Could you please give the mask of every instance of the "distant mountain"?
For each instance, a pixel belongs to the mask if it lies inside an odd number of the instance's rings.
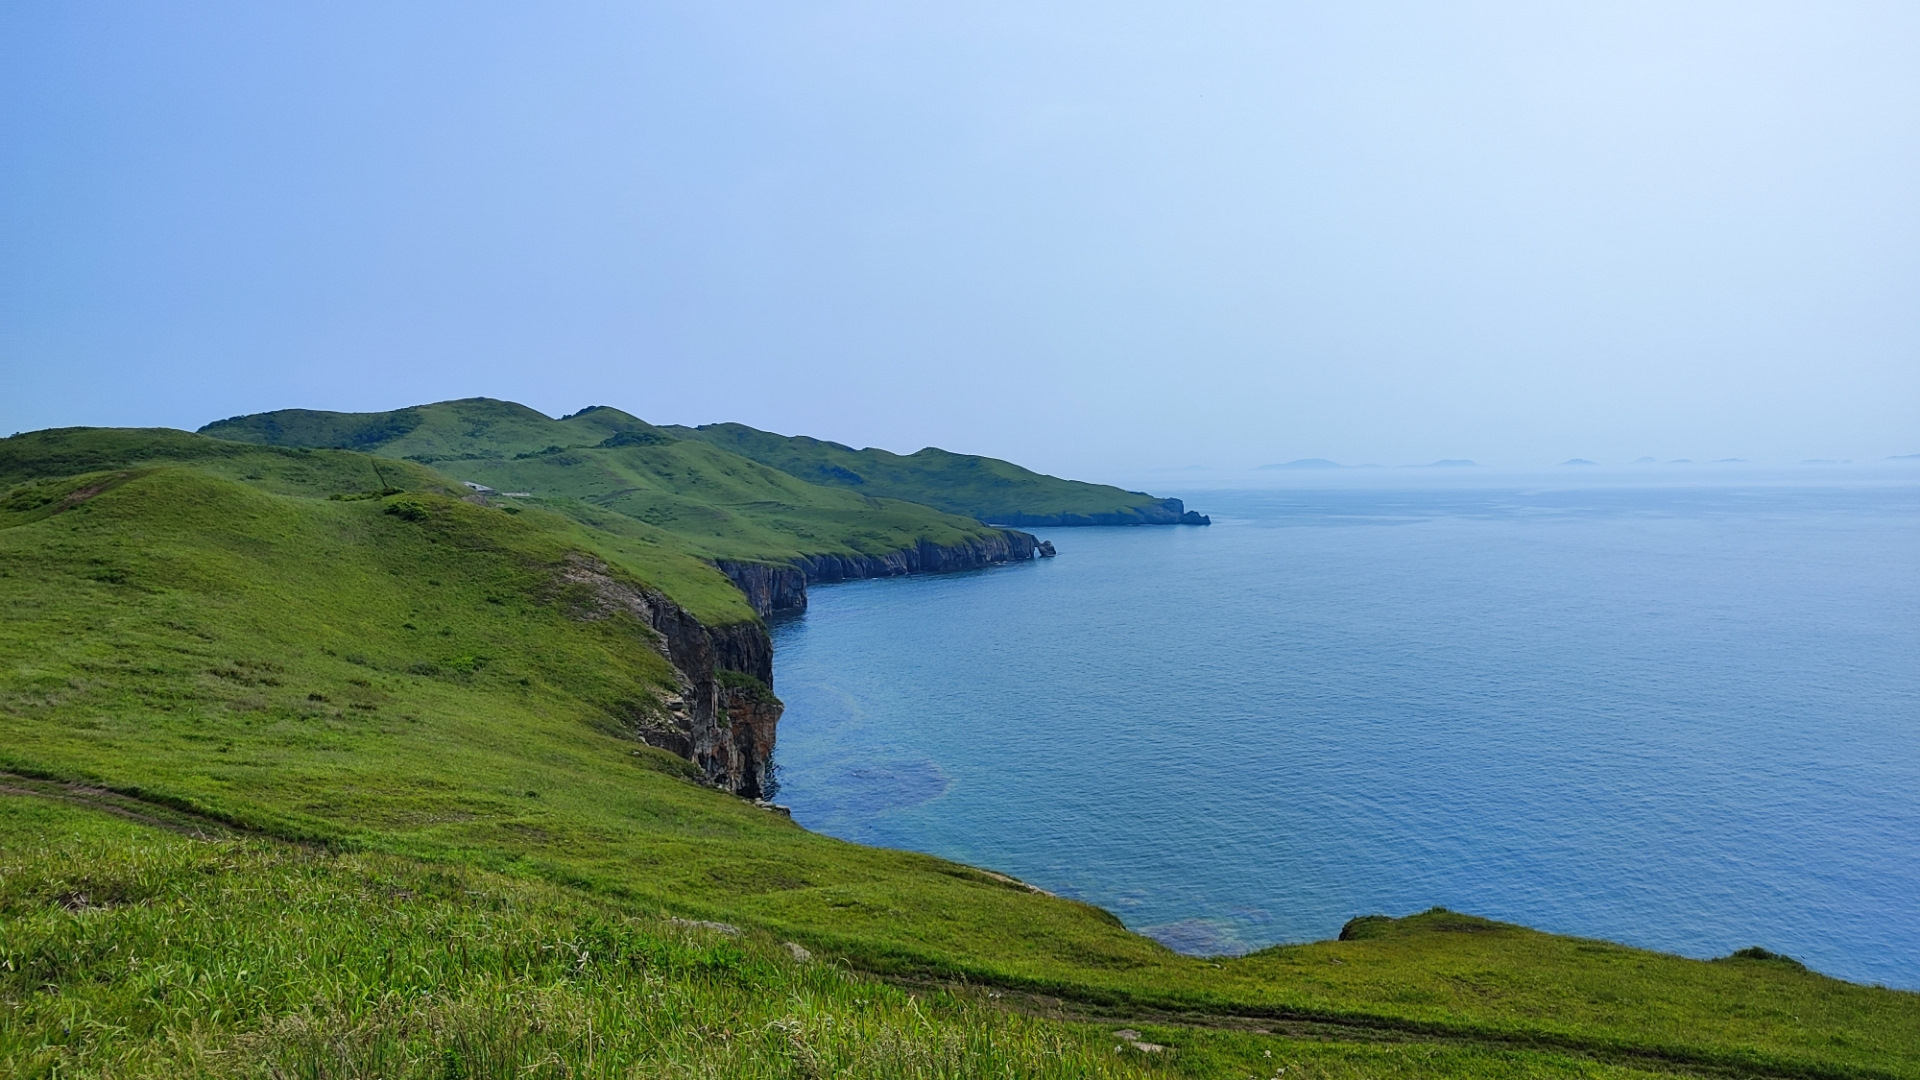
[[[1595,466],[1597,463],[1591,460],[1580,458],[1571,458],[1561,463],[1562,466]]]
[[[1721,459],[1716,459],[1711,463],[1718,464],[1727,464],[1748,463],[1748,459],[1734,458],[1725,458]]]
[[[1320,458],[1298,459],[1284,463],[1264,465],[1258,468],[1262,471],[1270,470],[1327,469],[1337,469],[1347,467],[1328,459]]]
[[[1886,460],[1895,461],[1920,461],[1920,453],[1915,454],[1897,455],[1888,457]]]
[[[1414,466],[1418,467],[1440,467],[1444,468],[1465,467],[1477,467],[1477,462],[1469,459],[1442,459],[1425,466]]]

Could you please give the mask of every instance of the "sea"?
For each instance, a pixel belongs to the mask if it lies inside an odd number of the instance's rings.
[[[780,799],[806,827],[849,840],[931,853],[995,870],[1113,911],[1132,928],[1189,954],[1220,955],[1332,937],[1355,915],[1401,915],[1437,907],[1705,959],[1757,944],[1846,980],[1920,989],[1920,466],[1572,475],[1452,470],[1346,470],[1333,474],[1194,478],[1178,491],[1212,526],[1040,529],[1059,557],[988,570],[814,587],[809,611],[774,624],[776,690],[787,703],[775,759]]]

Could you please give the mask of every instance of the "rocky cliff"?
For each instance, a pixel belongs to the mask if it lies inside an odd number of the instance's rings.
[[[1210,525],[1210,518],[1206,515],[1185,509],[1183,501],[1174,497],[1110,513],[1037,515],[1013,512],[983,514],[980,520],[997,525],[1023,527],[1061,527],[1174,524]]]
[[[630,615],[648,630],[648,643],[670,661],[678,676],[678,689],[658,702],[632,702],[620,710],[620,719],[634,737],[693,762],[713,785],[754,800],[769,795],[776,726],[783,707],[772,692],[772,646],[764,627],[759,622],[708,627],[657,591],[618,578],[605,563],[587,556],[574,556],[562,566],[559,576],[561,598],[575,618],[601,619],[620,614]]]
[[[771,768],[782,704],[772,692],[772,645],[764,626],[758,622],[708,627],[658,591],[618,577],[605,562],[578,554],[563,563],[558,575],[559,598],[576,619],[603,619],[626,614],[646,628],[647,643],[668,660],[678,674],[676,691],[657,702],[630,702],[617,709],[619,721],[632,736],[693,762],[713,785],[754,800],[771,795]],[[807,583],[972,568],[1034,558],[1045,546],[1024,531],[1000,530],[988,536],[953,545],[922,544],[880,556],[805,556],[788,565],[729,562],[719,564],[762,616],[805,609]]]
[[[740,588],[760,616],[805,610],[808,584],[979,568],[999,564],[1032,559],[1041,553],[1042,543],[1030,534],[1012,529],[1001,529],[987,536],[947,546],[924,541],[916,546],[880,555],[850,555],[828,554],[802,556],[785,565],[720,560],[717,565]]]
[[[807,605],[807,574],[797,566],[721,560],[716,564],[745,595],[754,611],[764,618],[777,613],[803,611]]]

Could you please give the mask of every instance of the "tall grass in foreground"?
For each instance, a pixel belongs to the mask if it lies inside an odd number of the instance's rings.
[[[198,841],[158,832],[81,809],[20,798],[0,798],[0,1074],[12,1077],[175,1075],[298,1077],[1135,1077],[1159,1074],[1154,1062],[1094,1029],[1028,1018],[946,994],[909,994],[759,937],[627,915],[560,888],[381,856],[328,854],[249,840]]]

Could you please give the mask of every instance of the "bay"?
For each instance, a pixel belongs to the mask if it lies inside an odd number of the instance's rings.
[[[1185,496],[1214,526],[1040,530],[1062,552],[1057,559],[970,573],[816,587],[808,613],[775,624],[776,690],[787,703],[776,760],[781,799],[807,827],[860,842],[920,850],[1007,872],[1048,890],[1093,902],[1181,951],[1214,955],[1331,936],[1352,916],[1446,908],[1705,958],[1758,943],[1842,978],[1920,988],[1920,487],[1909,472],[1703,483],[1382,476],[1248,484]]]

